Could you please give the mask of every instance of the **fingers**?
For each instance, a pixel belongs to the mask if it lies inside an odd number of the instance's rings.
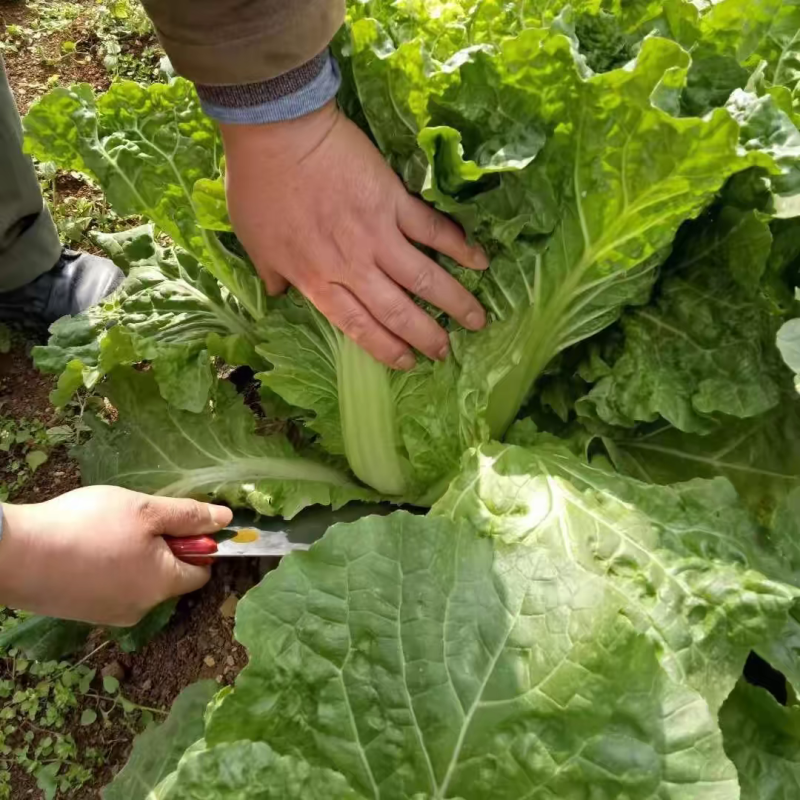
[[[274,296],[282,294],[288,289],[289,285],[288,281],[279,274],[271,269],[262,267],[257,270],[265,285],[269,295]]]
[[[449,352],[449,338],[446,332],[393,281],[379,269],[372,269],[361,277],[350,289],[383,327],[433,360],[445,359]]]
[[[189,498],[173,498],[157,496],[145,496],[142,512],[148,520],[150,531],[156,536],[168,535],[180,537],[215,533],[231,522],[233,514],[228,507],[204,503]],[[198,590],[207,583],[211,575],[211,567],[188,564],[175,557],[167,547],[163,546],[162,553],[165,581],[162,587],[166,598],[178,596]]]
[[[433,249],[450,257],[463,266],[471,269],[484,270],[489,266],[488,258],[480,247],[469,245],[463,232],[455,223],[417,198],[407,195],[399,204],[397,214],[397,223],[402,232],[410,239]]]
[[[154,535],[189,536],[215,533],[229,524],[232,519],[232,511],[227,507],[203,503],[190,499],[141,495],[139,514],[145,519],[148,530]]]
[[[180,537],[215,533],[230,523],[233,515],[228,507],[199,502],[194,499],[141,495],[140,513],[148,530],[155,537],[166,535]],[[162,578],[160,585],[161,600],[198,590],[207,583],[211,575],[209,567],[188,564],[175,557],[162,539],[158,549]]]
[[[408,370],[414,367],[415,359],[405,343],[381,325],[375,318],[346,287],[335,284],[326,284],[320,292],[304,292],[324,316],[350,338],[375,358],[393,369]]]
[[[467,329],[478,330],[486,324],[486,315],[484,309],[475,297],[445,270],[409,243],[399,236],[397,241],[387,254],[386,263],[382,265],[390,276],[414,295],[426,300],[456,320]],[[429,352],[412,342],[421,350],[430,356]]]
[[[174,570],[171,581],[171,587],[170,596],[174,597],[195,591],[203,587],[209,580],[211,576],[211,568],[191,565],[176,559],[174,561]]]

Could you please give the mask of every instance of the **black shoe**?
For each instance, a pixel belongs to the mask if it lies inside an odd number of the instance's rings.
[[[58,263],[49,271],[39,276],[32,282],[10,292],[0,293],[0,321],[24,323],[30,325],[48,326],[56,320],[64,316],[77,314],[100,302],[118,287],[124,278],[123,273],[111,260],[97,256],[64,249]]]

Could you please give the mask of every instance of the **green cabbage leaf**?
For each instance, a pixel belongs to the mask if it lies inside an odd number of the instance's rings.
[[[203,743],[189,751],[159,798],[225,797],[258,797],[317,797],[317,781],[330,781],[330,796],[353,798],[532,798],[579,796],[602,787],[606,795],[646,799],[680,787],[691,798],[739,798],[738,759],[722,725],[735,702],[737,682],[750,650],[780,638],[800,592],[782,579],[782,567],[772,548],[758,544],[754,526],[729,483],[721,478],[662,487],[645,484],[590,465],[545,435],[531,448],[492,444],[467,454],[462,472],[426,518],[401,512],[333,527],[309,552],[292,554],[239,604],[236,635],[251,655],[232,692],[223,693],[210,711]]]
[[[155,377],[149,372],[138,372],[130,368],[117,368],[103,385],[106,397],[118,411],[120,421],[111,424],[95,416],[86,417],[94,435],[76,451],[86,483],[118,485],[134,490],[166,496],[212,498],[236,507],[249,507],[262,514],[290,518],[309,505],[319,504],[339,507],[352,500],[372,500],[373,494],[353,480],[345,465],[312,450],[298,452],[281,431],[257,432],[255,417],[230,383],[215,380],[206,407],[198,414],[172,407],[160,394]]]

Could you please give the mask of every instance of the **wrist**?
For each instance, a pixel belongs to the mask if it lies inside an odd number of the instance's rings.
[[[220,124],[228,169],[235,168],[236,163],[241,163],[251,170],[257,165],[266,165],[275,170],[281,171],[299,162],[321,145],[333,128],[340,113],[335,100],[331,100],[321,108],[297,119],[265,124]]]
[[[341,84],[341,78],[337,62],[327,49],[311,60],[281,75],[258,83],[214,86],[195,84],[205,113],[219,123],[239,125],[271,124],[303,117],[321,108],[334,98]]]

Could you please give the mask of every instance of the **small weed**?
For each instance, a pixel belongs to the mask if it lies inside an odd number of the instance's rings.
[[[35,0],[27,4],[32,16],[26,25],[11,24],[5,26],[5,35],[0,43],[0,54],[11,54],[31,49],[42,64],[55,67],[73,58],[86,64],[95,59],[101,63],[112,77],[147,82],[161,81],[165,79],[160,66],[164,54],[158,44],[151,24],[141,4],[135,0],[109,0],[88,6],[75,3],[47,0]]]
[[[114,0],[110,2],[98,2],[93,15],[96,22],[104,28],[114,32],[118,38],[140,38],[153,33],[152,25],[141,3],[136,0]]]
[[[0,415],[0,453],[4,454],[3,472],[6,476],[0,483],[0,502],[5,501],[24,487],[38,468],[47,460],[49,447],[47,430],[41,422],[27,419],[17,420]]]
[[[36,14],[31,26],[36,34],[36,38],[43,38],[48,35],[65,31],[80,17],[83,11],[82,4],[62,1],[54,2],[50,0],[33,0],[27,4]]]
[[[41,190],[51,212],[62,242],[73,247],[87,243],[87,234],[90,230],[111,233],[126,229],[138,223],[138,218],[127,218],[118,216],[109,205],[101,191],[95,187],[83,174],[76,172],[59,172],[52,162],[37,162],[35,164]],[[58,180],[66,178],[79,188],[80,194],[64,194],[58,190]]]
[[[0,473],[0,502],[12,499],[29,483],[35,473],[47,460],[52,449],[61,445],[71,447],[78,445],[89,430],[83,418],[86,408],[101,409],[102,398],[86,393],[72,401],[63,409],[55,410],[47,425],[38,419],[18,419],[2,414],[2,401],[0,401],[0,455],[2,462]]]
[[[16,24],[10,24],[6,26],[4,39],[0,39],[0,55],[4,53],[16,53],[27,43],[28,29]]]
[[[116,2],[99,3],[93,12],[93,27],[98,40],[104,66],[111,75],[136,81],[149,82],[163,80],[159,67],[163,52],[155,42],[152,26],[140,3],[130,0],[116,0]]]
[[[44,0],[33,0],[27,4],[29,9],[33,13],[30,23],[24,26],[13,24],[7,25],[5,30],[6,36],[4,41],[0,42],[0,53],[15,53],[26,48],[34,48],[36,52],[41,52],[35,49],[51,36],[60,34],[70,28],[80,16],[83,10],[80,4],[67,2],[48,2]]]
[[[104,765],[106,755],[101,748],[89,747],[79,748],[69,729],[99,725],[105,730],[122,725],[132,735],[153,723],[154,719],[166,712],[136,704],[124,697],[116,680],[108,677],[101,680],[85,662],[108,643],[103,643],[85,658],[73,664],[66,661],[30,661],[15,649],[0,652],[0,800],[11,800],[10,768],[14,764],[34,777],[46,800],[67,795],[90,781],[94,770]],[[0,607],[0,633],[16,626],[26,616]]]

